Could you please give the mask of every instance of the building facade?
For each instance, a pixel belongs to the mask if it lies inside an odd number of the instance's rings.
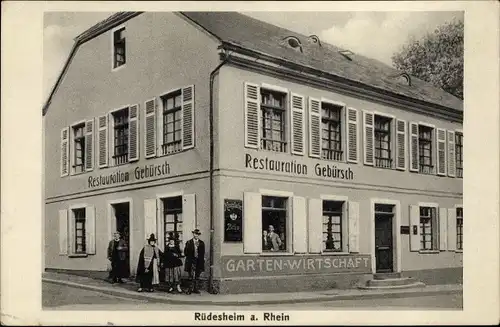
[[[114,230],[119,230],[129,244],[129,270],[134,274],[139,252],[151,232],[158,236],[161,249],[169,232],[177,233],[183,242],[189,239],[194,228],[199,228],[207,245],[205,277],[210,287],[221,293],[307,290],[356,287],[379,273],[392,273],[415,278],[427,284],[462,282],[463,215],[462,200],[463,153],[463,101],[417,79],[375,61],[326,44],[314,36],[307,37],[234,13],[146,13],[118,13],[78,36],[69,59],[44,109],[45,143],[45,268],[78,271],[105,271],[107,267],[106,248]],[[273,229],[272,237],[263,235]]]

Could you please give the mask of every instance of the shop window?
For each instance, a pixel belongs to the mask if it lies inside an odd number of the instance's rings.
[[[129,110],[130,109],[127,108],[117,111],[112,114],[113,118],[114,126],[114,142],[113,157],[115,165],[120,165],[128,162],[128,155],[129,121]]]
[[[113,56],[113,68],[117,68],[125,64],[126,62],[126,58],[125,35],[125,29],[124,27],[122,28],[117,30],[113,32],[113,49],[114,47]]]
[[[375,127],[374,125],[375,148],[375,166],[382,168],[392,168],[391,136],[391,130],[392,120],[391,118],[378,115],[375,115],[374,119]]]
[[[278,152],[287,152],[286,131],[286,123],[285,105],[286,95],[279,92],[261,89],[261,101],[262,121],[262,125],[261,148],[266,150]]]
[[[84,123],[73,126],[73,155],[74,153],[73,162],[73,173],[81,173],[85,171],[85,132],[84,134],[85,127],[85,123]]]
[[[161,97],[163,110],[163,131],[162,154],[168,154],[178,152],[182,150],[181,127],[181,109],[182,107],[181,90],[179,90]]]
[[[86,231],[86,209],[84,208],[72,209],[75,224],[74,225],[74,230],[75,254],[82,254],[86,253],[86,237],[85,239]]]
[[[432,174],[434,166],[433,165],[433,149],[432,145],[433,141],[433,128],[421,125],[419,125],[418,128],[419,162],[419,172],[425,174]]]
[[[280,251],[287,251],[287,206],[288,198],[282,197],[262,196],[262,212],[263,242],[262,250],[265,252]]]
[[[341,252],[344,248],[343,239],[343,230],[344,226],[343,217],[343,210],[344,202],[336,201],[331,201],[323,200],[323,251]]]
[[[322,157],[323,159],[340,161],[343,160],[341,129],[342,121],[341,123],[342,109],[343,107],[328,103],[321,103],[322,139]]]
[[[457,232],[456,230],[457,236],[457,250],[463,250],[463,208],[457,208],[456,211],[456,224]]]
[[[463,134],[456,131],[455,136],[455,145],[456,165],[456,176],[460,178],[464,177],[463,176]]]
[[[184,241],[183,240],[182,225],[183,221],[182,214],[182,195],[177,197],[167,198],[162,199],[163,203],[164,233],[165,231],[164,240],[164,248],[168,247],[167,246],[168,238],[171,236],[177,237],[180,242]]]
[[[439,245],[438,238],[438,229],[436,209],[435,207],[420,207],[420,236],[421,250],[437,250]]]

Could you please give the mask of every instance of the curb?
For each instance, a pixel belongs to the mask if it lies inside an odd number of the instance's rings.
[[[138,300],[145,300],[156,303],[175,304],[217,305],[221,306],[244,305],[244,306],[255,305],[284,304],[306,303],[345,300],[365,299],[386,298],[393,298],[414,297],[436,295],[445,295],[462,293],[462,289],[448,290],[444,290],[414,291],[410,290],[402,292],[375,293],[357,294],[346,294],[342,295],[332,294],[308,298],[265,300],[253,300],[237,301],[233,300],[225,301],[189,300],[170,298],[165,295],[147,294],[121,289],[113,289],[96,286],[80,284],[72,282],[46,278],[42,278],[43,282],[67,286],[94,291],[110,295],[125,297]]]

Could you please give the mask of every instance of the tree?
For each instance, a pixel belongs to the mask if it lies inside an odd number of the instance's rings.
[[[464,25],[463,20],[456,19],[439,26],[433,33],[429,33],[419,40],[412,38],[396,53],[391,58],[395,67],[396,68],[430,83],[462,99],[463,99],[463,72],[464,58],[463,54],[464,44]]]

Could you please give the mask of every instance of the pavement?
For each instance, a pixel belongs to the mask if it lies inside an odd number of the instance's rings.
[[[137,292],[137,283],[129,281],[123,284],[112,284],[101,279],[79,276],[57,272],[44,272],[42,276],[42,282],[73,287],[102,293],[113,296],[139,300],[145,300],[151,303],[161,303],[195,305],[218,305],[222,306],[245,305],[285,304],[319,302],[342,300],[402,298],[458,294],[462,294],[462,285],[430,285],[421,288],[364,290],[358,289],[337,289],[309,292],[267,293],[221,294],[216,295],[205,292],[198,294],[172,294],[160,291],[151,293]]]

